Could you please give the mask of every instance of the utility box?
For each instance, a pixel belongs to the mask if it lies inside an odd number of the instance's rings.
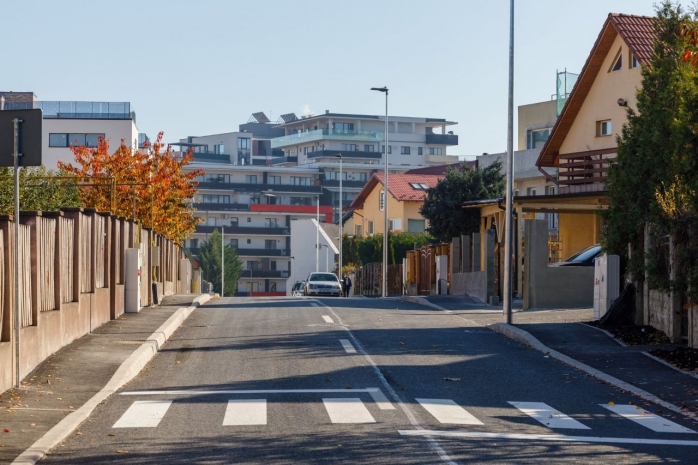
[[[593,305],[593,318],[597,320],[604,316],[615,299],[619,298],[620,284],[620,258],[616,255],[603,255],[594,260],[594,282]]]
[[[436,290],[437,294],[442,295],[448,295],[448,256],[436,256]]]
[[[124,310],[127,313],[138,313],[141,308],[141,285],[142,263],[142,254],[140,248],[130,248],[125,251],[125,266],[124,270],[125,276],[124,291],[125,289]]]

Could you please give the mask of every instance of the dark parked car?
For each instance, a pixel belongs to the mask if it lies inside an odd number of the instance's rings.
[[[305,292],[305,282],[296,282],[293,287],[292,290],[292,296],[303,296]]]
[[[583,250],[571,256],[563,261],[549,265],[555,267],[568,266],[594,266],[594,260],[602,254],[601,245],[594,245]]]

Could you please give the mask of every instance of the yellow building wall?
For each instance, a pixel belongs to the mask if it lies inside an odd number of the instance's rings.
[[[617,104],[618,99],[622,98],[628,102],[628,106],[636,109],[636,94],[641,85],[641,68],[630,68],[630,51],[620,36],[617,36],[589,92],[560,149],[561,154],[572,153],[616,147],[616,137],[622,130],[623,124],[627,121],[626,112],[626,107],[622,107]],[[596,121],[611,120],[612,135],[596,137]],[[609,72],[614,63],[619,48],[622,54],[622,70]]]
[[[565,259],[574,254],[590,246],[600,243],[601,218],[595,213],[584,214],[572,213],[561,213],[559,216],[559,235],[562,242],[561,256]]]
[[[401,202],[403,208],[402,231],[407,232],[408,230],[408,219],[419,220],[424,219],[419,210],[422,206],[423,202],[408,201],[410,202]],[[429,228],[429,222],[425,220],[425,228]]]
[[[533,104],[523,105],[518,107],[518,150],[525,150],[527,145],[526,136],[526,128],[550,124],[551,128],[557,119],[556,110],[557,100],[552,100]]]
[[[374,222],[374,234],[383,234],[384,230],[384,212],[379,209],[379,196],[382,188],[382,184],[378,184],[371,192],[364,203],[364,208],[359,211],[364,217],[362,222],[363,224],[364,237],[369,235],[368,225],[370,220]],[[404,218],[404,202],[397,201],[392,195],[388,194],[388,220],[393,219]],[[406,223],[403,219],[403,227],[406,227]]]

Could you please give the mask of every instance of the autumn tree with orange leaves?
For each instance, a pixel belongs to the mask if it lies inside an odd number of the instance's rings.
[[[150,228],[181,245],[188,235],[194,231],[198,220],[192,213],[190,202],[197,190],[195,178],[203,173],[200,169],[186,172],[182,169],[192,161],[191,152],[180,158],[176,157],[169,146],[164,150],[163,135],[160,131],[155,142],[140,150],[126,146],[123,140],[114,153],[110,155],[108,141],[101,138],[96,148],[72,147],[77,166],[59,162],[59,168],[72,175],[90,178],[91,182],[86,186],[80,186],[80,196],[82,205],[140,221],[144,227]]]

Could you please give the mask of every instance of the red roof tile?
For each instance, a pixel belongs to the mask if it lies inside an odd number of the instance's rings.
[[[419,202],[423,201],[426,196],[426,190],[422,189],[416,189],[409,183],[418,183],[427,185],[429,187],[434,187],[444,176],[435,175],[409,174],[389,174],[389,185],[388,189],[391,195],[398,201],[412,201]],[[378,184],[384,185],[384,177],[383,173],[376,173],[370,179],[349,207],[349,209],[360,209],[368,196]]]
[[[645,65],[649,64],[650,59],[653,52],[654,41],[656,36],[654,28],[655,17],[627,15],[623,14],[612,13],[608,16],[612,24],[638,60]]]

